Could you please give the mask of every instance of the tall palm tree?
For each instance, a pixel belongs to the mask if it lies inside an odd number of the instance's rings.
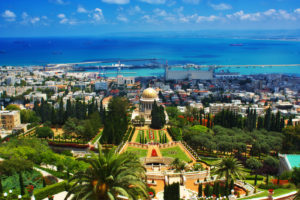
[[[230,180],[234,180],[237,178],[242,178],[243,176],[243,171],[242,173],[243,167],[240,162],[236,159],[232,157],[224,157],[226,158],[222,158],[222,160],[217,163],[214,170],[213,169],[213,173],[218,175],[218,178],[224,177],[225,176],[226,185],[228,185],[229,181]]]
[[[294,199],[295,200],[300,200],[300,189],[299,189]]]
[[[85,199],[94,200],[116,200],[118,195],[127,196],[129,199],[136,200],[140,198],[148,198],[147,186],[143,179],[145,179],[145,174],[146,170],[136,156],[130,153],[116,154],[114,149],[104,152],[101,148],[99,143],[99,154],[97,155],[93,154],[91,157],[78,159],[90,163],[90,167],[85,170],[76,172],[70,180],[76,182],[71,187],[65,199],[65,200],[69,198],[71,194],[74,194],[72,200],[87,200]]]

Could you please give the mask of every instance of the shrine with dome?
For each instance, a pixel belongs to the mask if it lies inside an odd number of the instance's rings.
[[[150,123],[151,125],[151,113],[154,102],[155,102],[159,105],[160,105],[160,101],[158,96],[158,92],[154,89],[152,88],[148,88],[144,90],[140,98],[140,102],[137,110],[135,110],[132,114],[132,120],[133,122],[136,117],[136,116],[143,117],[145,120],[145,124],[149,125]],[[166,113],[166,120],[168,123],[168,117]]]

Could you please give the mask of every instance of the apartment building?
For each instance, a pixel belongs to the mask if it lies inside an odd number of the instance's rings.
[[[235,104],[229,103],[210,103],[209,106],[209,112],[212,114],[216,114],[222,111],[223,110],[231,110],[229,111],[239,112],[239,106]]]
[[[20,111],[19,111],[13,110],[15,111],[0,111],[0,127],[8,130],[12,130],[14,128],[18,126],[20,126],[21,122],[20,117]]]

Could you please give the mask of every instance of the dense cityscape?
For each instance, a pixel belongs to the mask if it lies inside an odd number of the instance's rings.
[[[293,199],[300,181],[300,154],[300,141],[299,137],[300,119],[299,89],[300,77],[291,75],[273,74],[241,75],[237,73],[222,72],[204,76],[200,69],[193,70],[193,76],[173,79],[168,75],[157,77],[144,77],[124,76],[120,74],[109,77],[97,72],[75,72],[64,69],[1,66],[1,139],[0,152],[1,187],[2,199],[62,199],[69,197],[77,199],[234,199],[263,199],[281,197]],[[178,74],[186,72],[177,70]]]
[[[0,0],[0,200],[300,200],[300,0],[85,0]]]

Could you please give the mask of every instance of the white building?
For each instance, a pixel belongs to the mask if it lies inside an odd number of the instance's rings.
[[[108,89],[108,85],[106,81],[99,81],[101,82],[96,82],[95,85],[95,90],[107,90]]]

